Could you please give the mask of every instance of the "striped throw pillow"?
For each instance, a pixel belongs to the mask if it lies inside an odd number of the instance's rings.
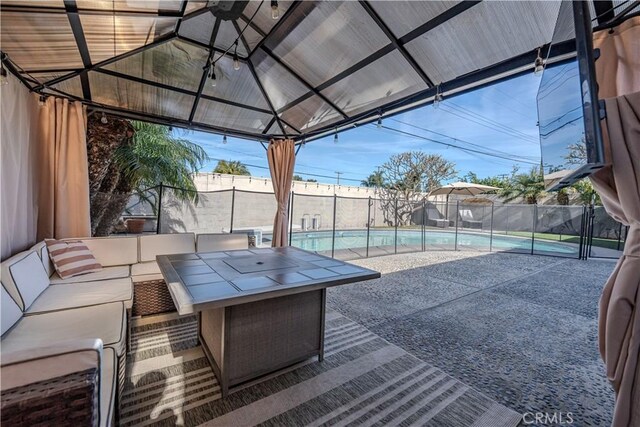
[[[52,239],[45,239],[49,255],[59,276],[64,279],[83,274],[100,271],[102,268],[86,245],[81,241],[63,241]]]

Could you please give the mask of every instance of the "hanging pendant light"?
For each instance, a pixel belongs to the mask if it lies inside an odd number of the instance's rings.
[[[217,83],[217,77],[215,73],[215,63],[212,63],[210,67],[209,75],[211,88],[212,87],[216,87]]]
[[[271,11],[272,19],[277,20],[279,17],[279,12],[278,1],[276,0],[271,0]]]
[[[334,139],[334,143],[337,144],[338,142],[338,136],[337,127],[335,130]]]
[[[443,101],[443,95],[441,89],[441,84],[438,84],[436,87],[436,93],[434,97],[433,103],[433,107],[436,108],[438,108],[440,103]]]
[[[103,111],[100,119],[101,123],[106,125],[108,122],[108,120],[106,115]]]
[[[534,75],[538,76],[541,75],[544,70],[545,63],[541,55],[541,48],[537,48],[537,56],[534,62]]]
[[[240,62],[237,53],[237,51],[238,43],[236,39],[235,46],[233,57],[233,66],[234,70],[238,71],[240,68]]]
[[[38,102],[40,107],[41,107],[45,106],[46,102],[46,98],[45,95],[41,95],[39,96],[39,100]]]
[[[228,140],[227,142],[227,137],[226,132],[223,136],[222,144],[223,142],[223,144],[227,144]]]

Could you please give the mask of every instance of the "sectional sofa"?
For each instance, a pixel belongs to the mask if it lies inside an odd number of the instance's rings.
[[[73,239],[83,241],[103,267],[100,271],[66,279],[60,278],[49,259],[46,243],[40,242],[30,249],[15,255],[0,264],[1,298],[1,329],[2,423],[9,425],[32,425],[45,418],[49,424],[82,424],[107,426],[115,423],[124,384],[130,322],[131,316],[152,314],[172,310],[173,304],[155,259],[158,255],[248,248],[247,235],[199,235],[197,239],[193,233],[181,233],[124,237]]]

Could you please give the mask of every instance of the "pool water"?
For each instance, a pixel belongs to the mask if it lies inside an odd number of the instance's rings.
[[[532,244],[531,239],[512,236],[507,236],[494,234],[492,238],[488,233],[457,232],[458,249],[490,250],[503,251],[508,250],[526,252],[530,252]],[[317,232],[294,232],[291,238],[293,246],[312,251],[331,251],[333,242],[332,231],[321,231]],[[335,240],[335,250],[348,249],[367,248],[367,230],[354,230],[352,231],[336,231]],[[427,230],[424,235],[426,249],[453,249],[455,245],[456,233],[452,232]],[[536,240],[534,244],[534,252],[539,252],[578,255],[578,246],[564,243]],[[395,230],[371,230],[369,236],[369,246],[394,246]],[[397,246],[422,246],[422,230],[397,230]]]

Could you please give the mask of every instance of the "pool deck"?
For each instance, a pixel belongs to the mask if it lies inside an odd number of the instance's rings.
[[[606,379],[597,348],[597,306],[601,290],[614,265],[611,261],[579,260],[505,253],[433,251],[383,256],[352,261],[356,264],[381,271],[384,277],[373,281],[330,289],[328,293],[328,305],[386,339],[518,412],[573,413],[574,425],[587,426],[610,425],[614,395]]]

